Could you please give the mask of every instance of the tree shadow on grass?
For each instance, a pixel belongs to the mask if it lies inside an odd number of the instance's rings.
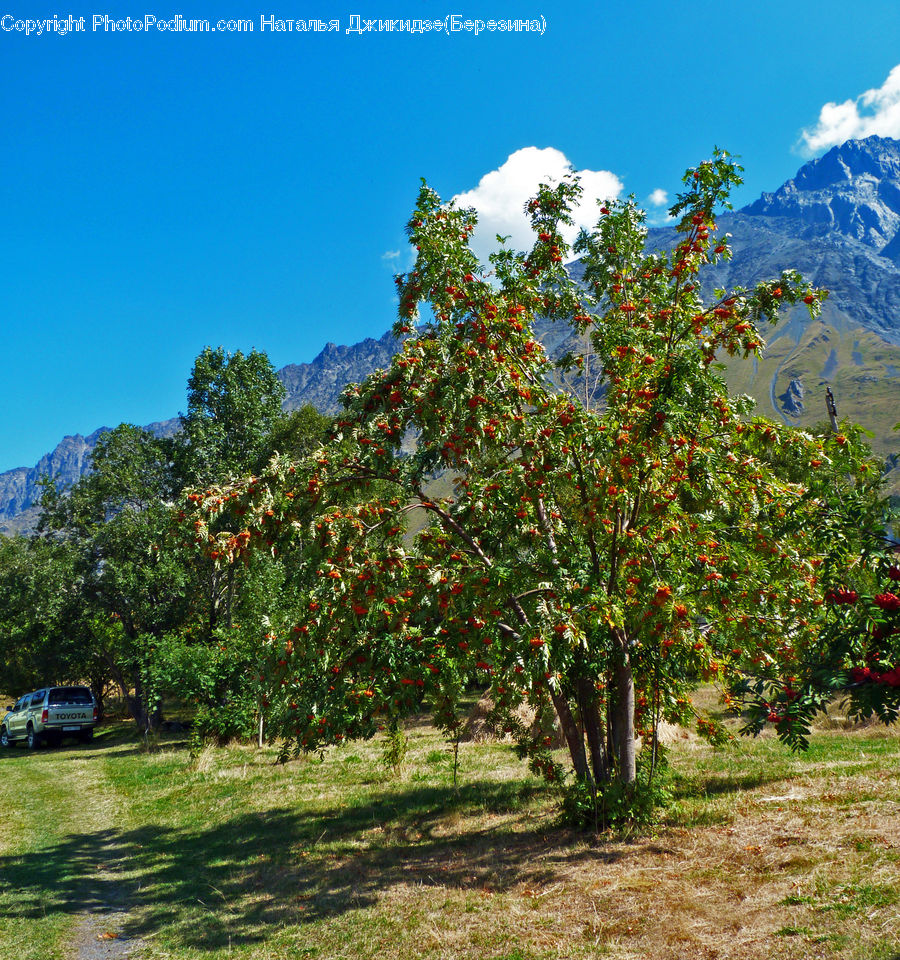
[[[448,826],[454,816],[511,808],[522,801],[519,784],[472,783],[458,793],[438,787],[411,788],[401,794],[347,808],[323,808],[304,816],[288,809],[242,814],[216,824],[178,828],[150,825],[133,830],[99,830],[70,835],[54,845],[25,855],[0,857],[0,871],[7,893],[3,907],[8,916],[28,918],[55,913],[117,913],[121,937],[138,938],[164,930],[166,938],[201,951],[264,941],[283,925],[302,925],[369,907],[394,887],[409,885],[442,888],[447,891],[504,891],[521,884],[535,889],[548,885],[577,862],[611,863],[629,855],[627,848],[606,849],[573,843],[574,836],[549,828],[506,830],[477,827],[458,833]]]
[[[663,813],[661,824],[670,827],[692,828],[732,823],[734,816],[733,810],[729,807],[706,802],[716,797],[748,792],[777,783],[784,783],[786,776],[782,773],[769,773],[760,769],[748,774],[708,774],[704,776],[678,776],[674,778],[671,787],[672,800],[676,803]]]
[[[116,733],[97,736],[87,743],[80,743],[74,738],[66,738],[59,744],[45,744],[34,750],[28,750],[23,741],[18,741],[4,749],[0,749],[0,762],[44,755],[45,751],[56,753],[76,753],[87,754],[115,749],[118,756],[127,756],[148,752],[143,740],[133,733],[123,734]],[[173,736],[163,740],[154,741],[153,751],[178,751],[190,749],[190,742],[186,738]]]
[[[770,773],[760,769],[746,774],[709,774],[699,777],[677,777],[674,782],[672,792],[675,799],[693,798],[745,792],[785,780],[787,776],[783,773]]]
[[[747,774],[732,774],[710,775],[704,777],[702,783],[704,793],[709,796],[736,793],[742,793],[783,781],[787,778],[784,773],[767,773],[762,770]]]

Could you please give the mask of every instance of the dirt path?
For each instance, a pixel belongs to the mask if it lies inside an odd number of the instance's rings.
[[[122,917],[112,912],[107,914],[85,914],[79,920],[74,932],[71,945],[72,955],[75,960],[128,960],[140,945],[140,941],[125,938],[116,933]]]
[[[123,931],[130,917],[132,884],[128,878],[128,860],[106,857],[95,865],[91,883],[104,891],[103,899],[79,914],[71,933],[67,953],[74,960],[129,960],[142,945],[142,941],[125,935]],[[92,833],[114,835],[122,821],[122,802],[105,776],[105,760],[111,753],[110,749],[82,749],[70,757],[66,769],[66,776],[72,791],[71,796],[80,798],[77,822],[83,831],[85,821],[82,811],[90,811],[90,829]]]

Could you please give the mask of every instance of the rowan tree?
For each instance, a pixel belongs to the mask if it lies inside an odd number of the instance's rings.
[[[808,716],[825,709],[836,696],[841,696],[851,718],[866,719],[876,717],[886,724],[896,722],[900,716],[900,545],[887,530],[870,521],[863,529],[867,531],[860,548],[855,545],[845,554],[840,539],[834,545],[832,562],[824,575],[824,618],[814,656],[808,656],[798,680],[797,705],[785,697],[774,709],[786,716],[802,711]]]
[[[563,265],[571,252],[562,236],[580,191],[575,178],[542,188],[527,207],[536,241],[527,254],[503,248],[482,266],[469,247],[476,214],[444,202],[424,184],[407,231],[418,256],[413,270],[398,279],[401,349],[390,366],[347,390],[330,446],[299,462],[276,458],[258,478],[196,495],[197,511],[189,516],[204,543],[214,528],[214,550],[228,560],[260,547],[274,551],[293,542],[312,576],[294,621],[272,625],[266,679],[273,716],[292,745],[305,750],[372,732],[391,718],[428,701],[448,732],[457,727],[456,705],[463,682],[475,677],[489,684],[497,715],[533,766],[555,781],[566,773],[550,752],[553,721],[562,727],[574,776],[597,804],[610,783],[634,785],[639,733],[654,753],[661,719],[691,723],[713,740],[725,731],[693,707],[689,692],[703,678],[765,713],[787,739],[802,739],[805,713],[779,714],[768,705],[794,689],[800,658],[815,650],[822,593],[817,578],[829,529],[844,523],[837,492],[864,503],[878,478],[855,431],[821,438],[754,417],[750,399],[730,397],[715,361],[721,352],[751,356],[762,348],[761,325],[777,322],[781,309],[804,304],[814,316],[824,295],[791,270],[750,290],[717,291],[713,302],[702,302],[699,273],[730,254],[728,236],[718,233],[715,219],[740,171],[726,153],[687,172],[684,191],[672,209],[680,239],[671,254],[646,252],[644,216],[631,200],[603,205],[595,229],[578,239],[585,279],[575,284]],[[554,367],[533,331],[539,317],[564,324],[590,346],[591,362],[603,375],[602,403],[594,404],[592,392],[554,388]],[[515,710],[527,700],[536,722],[523,725]],[[571,355],[560,361],[572,376],[585,358]]]

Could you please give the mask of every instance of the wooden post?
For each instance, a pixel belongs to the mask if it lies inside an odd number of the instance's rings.
[[[826,388],[826,407],[830,421],[831,429],[834,434],[837,434],[839,430],[837,418],[837,414],[835,402],[833,394],[830,388]]]

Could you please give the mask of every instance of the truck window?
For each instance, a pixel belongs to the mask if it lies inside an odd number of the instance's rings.
[[[35,707],[43,704],[44,699],[46,691],[38,691],[32,695],[30,703],[31,707]]]
[[[69,704],[80,705],[90,705],[92,702],[92,696],[89,690],[84,687],[63,687],[51,689],[49,696],[49,705]]]

